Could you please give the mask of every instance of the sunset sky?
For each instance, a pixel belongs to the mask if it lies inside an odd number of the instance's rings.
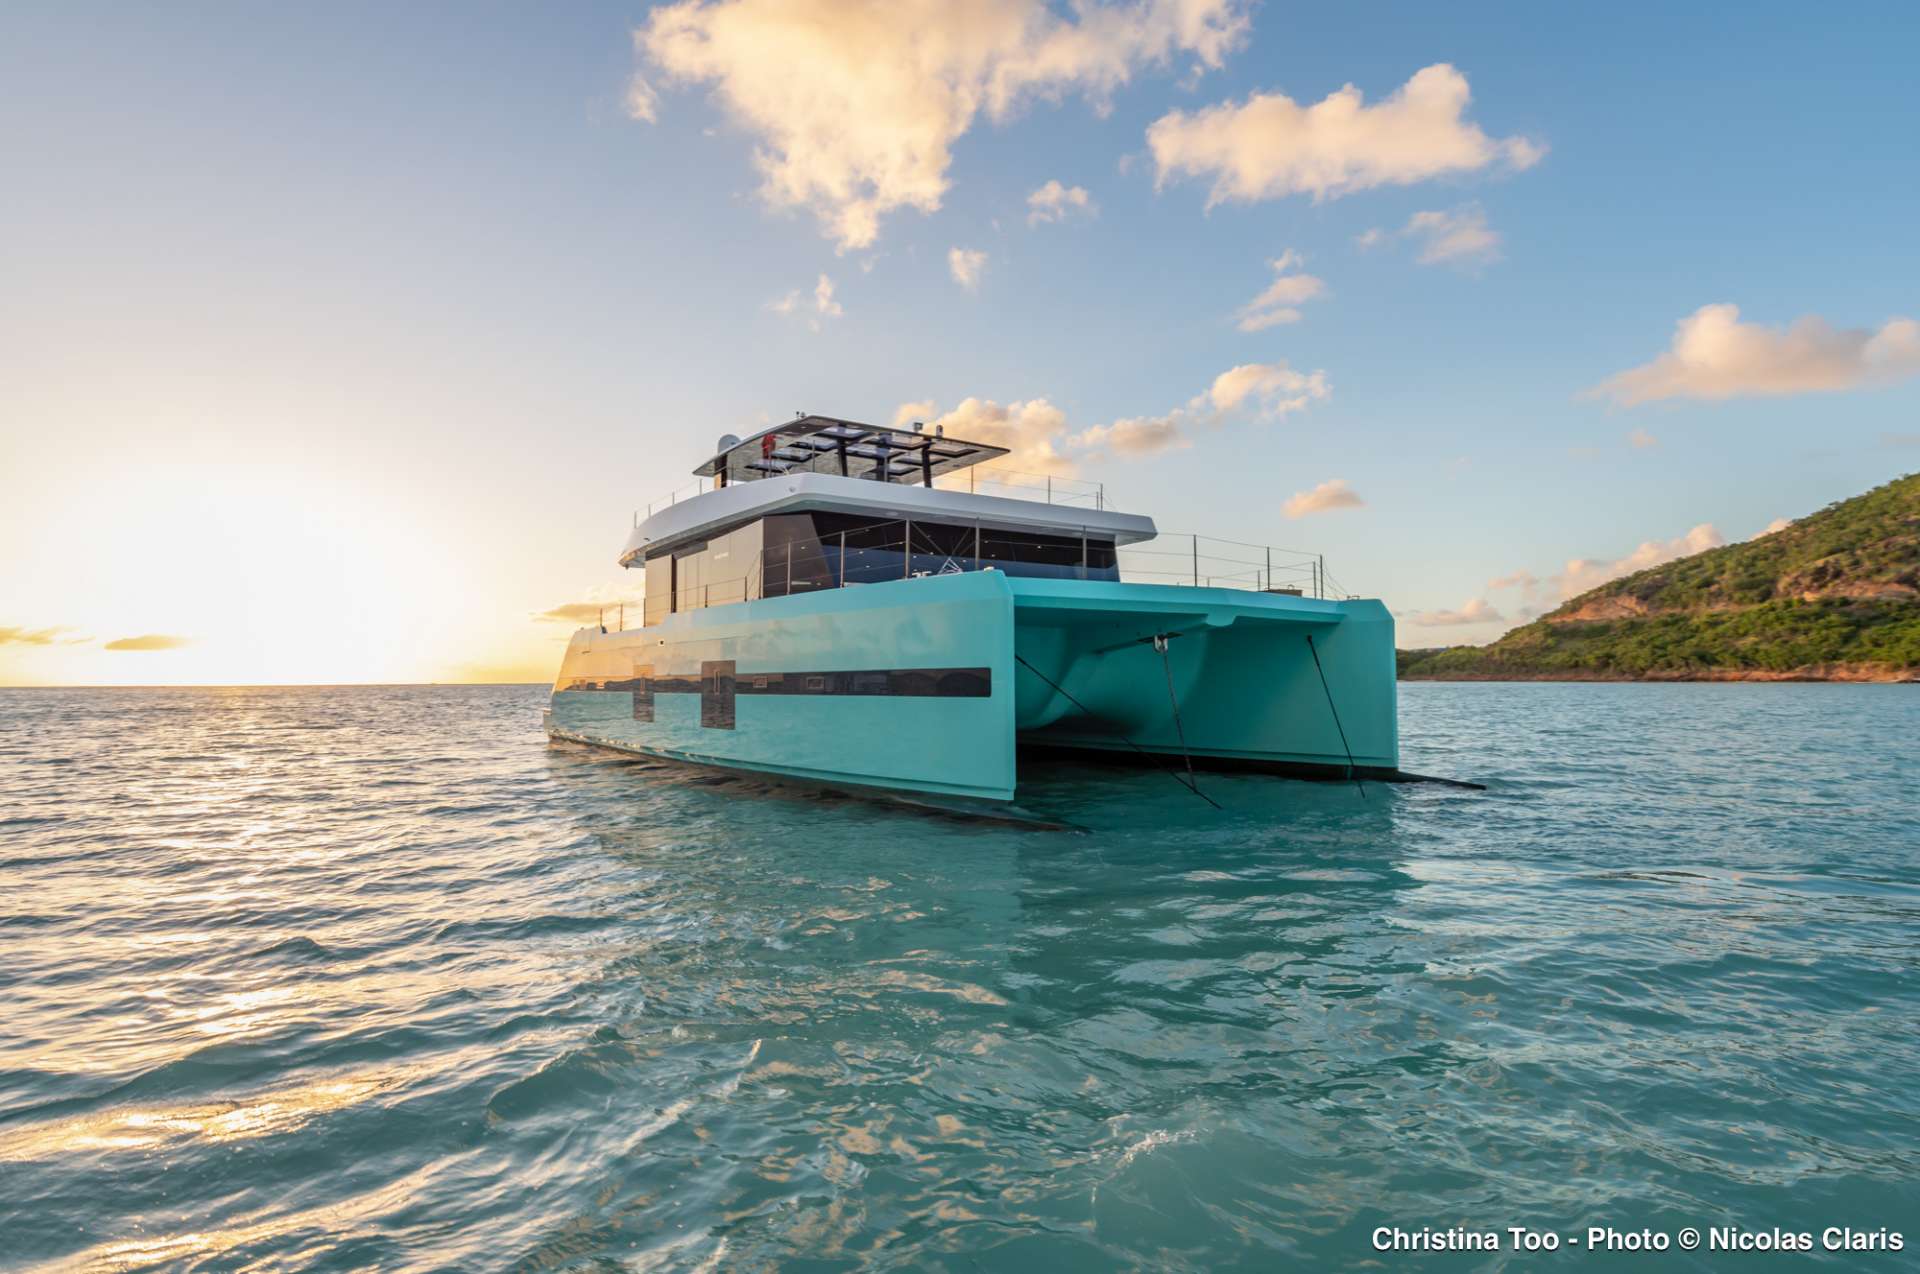
[[[1911,87],[1920,13],[1913,5],[1301,6],[1196,0],[1074,5],[743,0],[667,5],[110,6],[25,2],[0,9],[0,684],[545,680],[582,605],[641,592],[613,563],[636,508],[685,484],[722,431],[748,432],[802,410],[889,423],[900,413],[1014,445],[1024,465],[1105,482],[1114,502],[1178,530],[1323,551],[1340,582],[1395,609],[1403,647],[1486,640],[1612,573],[1737,539],[1920,467],[1920,107]]]

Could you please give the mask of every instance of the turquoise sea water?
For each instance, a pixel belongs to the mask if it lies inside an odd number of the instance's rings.
[[[1156,772],[1048,768],[1025,801],[1086,830],[1041,832],[788,793],[545,743],[539,688],[0,691],[0,1267],[126,1270],[854,1269],[1516,1268],[1582,1264],[1587,1255],[1375,1253],[1375,1227],[1813,1231],[1808,1257],[1669,1252],[1654,1268],[1909,1268],[1920,1239],[1920,690],[1906,686],[1407,685],[1402,692],[1406,768],[1487,781],[1488,793],[1201,776],[1219,814]],[[1823,1252],[1825,1226],[1905,1232],[1900,1255]]]

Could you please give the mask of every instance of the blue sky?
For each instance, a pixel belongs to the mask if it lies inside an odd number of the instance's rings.
[[[715,437],[805,410],[885,420],[903,403],[1049,404],[1070,464],[1167,528],[1322,550],[1340,582],[1401,612],[1403,645],[1486,639],[1605,566],[1705,525],[1732,541],[1920,466],[1920,381],[1895,318],[1920,313],[1913,7],[1248,6],[1213,0],[1218,62],[1184,35],[1153,46],[1153,2],[1108,8],[1122,84],[1069,68],[952,137],[935,207],[884,212],[871,243],[849,248],[824,230],[819,208],[769,198],[754,159],[779,143],[725,96],[725,70],[692,73],[649,50],[647,6],[10,6],[0,18],[0,151],[10,195],[0,205],[0,532],[11,547],[0,629],[63,633],[54,643],[0,645],[0,680],[285,680],[539,675],[565,633],[528,616],[620,588],[614,557],[633,508],[683,483]],[[1371,108],[1437,64],[1453,66],[1472,92],[1455,125],[1541,151],[1316,198],[1304,189],[1208,207],[1209,176],[1157,179],[1147,131],[1160,119],[1277,93],[1308,107],[1352,84]],[[1022,14],[1038,34],[1086,17],[1000,0],[862,20],[844,7],[813,5],[821,33],[882,58]],[[1736,361],[1704,399],[1686,367],[1635,405],[1582,393],[1668,353],[1683,318],[1737,305]],[[265,632],[301,608],[324,610],[350,660],[243,658],[223,677],[220,631]],[[1321,376],[1326,393],[1286,413],[1190,406],[1224,371],[1249,364]],[[1289,251],[1323,287],[1294,321],[1245,333],[1235,318]],[[1114,421],[1175,413],[1183,446],[1140,456],[1070,441]],[[1493,250],[1423,265],[1420,212],[1485,224]],[[1027,197],[1050,180],[1083,189],[1096,211],[1030,225]],[[1365,502],[1289,519],[1287,499],[1336,479]],[[763,4],[681,5],[683,21],[751,28]],[[182,635],[178,651],[114,657],[105,641],[150,632]],[[985,253],[976,288],[955,282],[952,249]],[[834,70],[793,51],[790,93]],[[634,75],[652,87],[652,121],[631,117]],[[1803,349],[1784,334],[1806,315],[1828,325]],[[826,105],[822,130],[876,123]],[[1539,580],[1529,596],[1488,582],[1518,571]],[[1477,602],[1503,621],[1438,623]],[[1001,74],[1026,52],[1017,42],[984,65]],[[824,273],[838,314],[812,307]]]

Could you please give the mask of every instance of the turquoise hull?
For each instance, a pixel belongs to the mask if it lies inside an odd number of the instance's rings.
[[[862,789],[997,801],[1015,798],[1022,747],[1195,758],[1196,764],[1250,766],[1323,778],[1394,771],[1398,762],[1392,619],[1379,601],[1332,601],[1222,589],[1096,581],[1015,578],[988,569],[717,606],[668,616],[659,624],[623,632],[581,631],[570,643],[551,697],[547,729],[556,737],[683,761]]]

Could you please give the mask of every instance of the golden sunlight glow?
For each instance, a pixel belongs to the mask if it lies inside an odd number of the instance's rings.
[[[0,684],[305,684],[546,679],[555,667],[567,630],[529,618],[551,594],[536,589],[521,599],[491,582],[518,567],[523,582],[530,564],[499,560],[489,545],[463,542],[474,516],[439,492],[402,490],[394,479],[331,476],[308,468],[162,464],[86,474],[67,488],[28,492],[32,539],[51,549],[9,563],[9,589],[1,622],[33,630],[33,640],[0,643]]]
[[[261,1093],[233,1101],[112,1110],[13,1129],[0,1136],[0,1163],[46,1162],[74,1152],[146,1151],[194,1139],[220,1143],[294,1131],[318,1115],[364,1102],[400,1084],[408,1072],[403,1068],[359,1074]]]

